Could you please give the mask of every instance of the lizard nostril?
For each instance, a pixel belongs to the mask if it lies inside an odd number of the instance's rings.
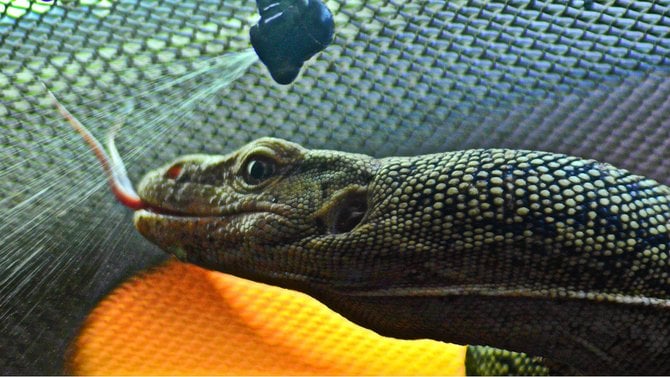
[[[165,175],[165,176],[170,179],[174,180],[178,179],[181,174],[183,170],[183,164],[181,163],[177,163],[168,168]]]

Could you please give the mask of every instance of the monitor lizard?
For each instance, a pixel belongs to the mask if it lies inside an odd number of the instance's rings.
[[[277,138],[261,138],[227,155],[188,155],[146,174],[135,193],[112,143],[110,159],[95,138],[52,97],[62,114],[83,134],[102,162],[116,197],[135,211],[133,224],[147,239],[181,259],[213,270],[308,293],[355,323],[387,336],[409,339],[426,338],[462,344],[490,346],[544,357],[553,373],[620,374],[670,374],[670,187],[597,161],[546,152],[497,149],[466,150],[410,157],[374,158],[366,155],[325,150],[311,150]]]

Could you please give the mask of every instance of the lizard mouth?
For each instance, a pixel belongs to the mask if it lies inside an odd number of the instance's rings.
[[[227,218],[253,214],[266,213],[275,215],[281,217],[287,217],[290,207],[282,204],[253,201],[246,201],[219,207],[179,209],[166,208],[162,206],[151,204],[149,201],[142,199],[143,206],[135,210],[138,216],[147,216],[152,217],[201,219],[206,218]]]
[[[181,217],[195,217],[195,215],[190,213],[174,210],[163,208],[162,207],[148,204],[142,200],[144,207],[135,210],[136,213],[144,213],[153,215],[158,216]]]

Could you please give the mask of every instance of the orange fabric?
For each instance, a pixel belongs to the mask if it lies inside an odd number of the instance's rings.
[[[382,337],[373,332],[353,324],[310,297],[303,294],[209,271],[190,265],[174,261],[130,280],[114,291],[90,314],[72,348],[69,363],[70,373],[103,375],[150,374],[156,375],[169,374],[345,374],[349,375],[392,374],[417,374],[464,375],[465,348],[430,340],[406,341]]]

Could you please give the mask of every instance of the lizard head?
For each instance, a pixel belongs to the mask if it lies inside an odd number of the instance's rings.
[[[268,282],[288,279],[317,278],[321,264],[317,259],[327,259],[304,246],[317,237],[330,236],[348,232],[360,224],[368,210],[367,187],[372,178],[376,163],[372,157],[332,151],[308,150],[294,143],[274,138],[261,138],[228,155],[192,155],[183,157],[146,175],[138,186],[138,194],[145,206],[135,212],[134,223],[141,234],[160,247],[181,259],[208,268]]]
[[[208,268],[259,281],[310,292],[336,287],[379,284],[398,281],[413,270],[386,257],[386,250],[400,242],[402,227],[395,219],[395,211],[385,211],[386,206],[398,201],[392,194],[395,173],[381,174],[383,162],[365,155],[323,150],[308,150],[294,143],[274,138],[259,139],[226,156],[192,155],[183,157],[146,175],[139,185],[139,193],[135,191],[114,143],[114,127],[108,135],[107,149],[47,90],[50,98],[61,114],[83,138],[97,157],[105,173],[112,192],[120,203],[135,211],[134,224],[141,234],[164,250],[183,260]],[[384,229],[392,229],[394,237],[384,237]],[[383,217],[386,212],[390,212],[390,220]],[[405,170],[410,171],[413,167],[408,164]]]
[[[139,193],[133,188],[114,143],[114,127],[108,135],[107,149],[47,89],[47,93],[58,110],[87,143],[101,164],[112,192],[120,203],[135,211],[134,222],[139,232],[152,242],[181,259],[204,267],[286,287],[305,288],[316,282],[348,281],[352,274],[361,277],[366,275],[361,271],[352,271],[351,256],[365,257],[362,253],[350,252],[348,256],[338,252],[355,247],[368,248],[369,237],[356,237],[355,233],[373,225],[365,222],[369,216],[372,199],[368,189],[380,165],[379,161],[364,155],[322,150],[308,150],[294,143],[274,138],[261,138],[225,156],[201,155],[186,156],[147,174],[139,185]]]

